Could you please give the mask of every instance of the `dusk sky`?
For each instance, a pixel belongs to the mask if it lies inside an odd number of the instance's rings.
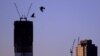
[[[21,14],[25,14],[26,16],[29,7],[32,1],[33,4],[28,17],[28,20],[33,21],[34,27],[34,34],[33,51],[33,56],[70,56],[70,49],[72,46],[73,40],[76,39],[75,46],[76,46],[78,41],[78,37],[80,37],[80,40],[87,39],[91,39],[96,46],[98,46],[98,56],[100,56],[100,0],[0,0],[0,56],[14,56],[14,30],[14,21],[19,20],[19,17],[15,7],[13,3],[15,2],[17,5]],[[46,8],[43,13],[39,10],[40,5],[41,6],[44,6]],[[30,17],[33,12],[34,12],[36,17],[34,18],[32,18]],[[74,51],[74,56],[75,56],[75,49]]]

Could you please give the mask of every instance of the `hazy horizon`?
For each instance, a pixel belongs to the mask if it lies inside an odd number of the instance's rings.
[[[70,56],[70,49],[72,46],[72,44],[75,38],[76,40],[75,46],[76,46],[78,37],[80,37],[80,40],[87,39],[91,39],[94,45],[98,46],[98,56],[100,55],[99,52],[100,48],[100,42],[99,44],[100,38],[100,1],[98,0],[0,0],[0,56],[14,56],[14,39],[14,21],[19,20],[19,17],[15,7],[13,3],[15,2],[17,5],[22,16],[22,14],[25,14],[26,16],[29,7],[32,2],[33,4],[28,17],[28,20],[33,21],[34,31],[33,51],[33,56]],[[40,6],[44,6],[46,8],[43,13],[39,10],[39,8]],[[31,18],[30,15],[34,12],[36,16],[35,18]],[[74,51],[74,56],[75,56],[75,49]]]

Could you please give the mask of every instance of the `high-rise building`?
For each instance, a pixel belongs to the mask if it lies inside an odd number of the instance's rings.
[[[33,22],[32,21],[22,20],[18,20],[20,21],[15,21],[14,24],[14,48],[15,56],[33,56]]]
[[[80,41],[81,42],[77,45],[76,50],[76,56],[97,56],[97,46],[94,45],[96,44],[92,44],[92,40],[84,40]]]

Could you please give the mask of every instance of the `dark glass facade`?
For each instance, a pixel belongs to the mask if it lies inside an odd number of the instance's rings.
[[[14,46],[15,56],[33,56],[33,22],[31,21],[15,21],[14,24]]]
[[[76,56],[97,56],[98,52],[97,54],[97,46],[94,45],[96,44],[92,44],[92,40],[84,40],[80,41],[80,42],[76,48]]]

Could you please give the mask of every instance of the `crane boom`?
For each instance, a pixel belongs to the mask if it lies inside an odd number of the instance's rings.
[[[78,38],[78,43],[76,44],[79,44],[80,38],[79,36]]]
[[[72,51],[73,50],[75,43],[76,39],[74,39],[72,47]]]
[[[71,56],[73,56],[73,51],[76,39],[75,38],[72,45],[72,49],[71,47],[70,50]]]
[[[18,14],[20,18],[20,14],[17,6],[15,2],[14,4],[15,6]]]
[[[32,3],[31,3],[27,13],[27,17],[28,17],[30,10],[32,6]]]

